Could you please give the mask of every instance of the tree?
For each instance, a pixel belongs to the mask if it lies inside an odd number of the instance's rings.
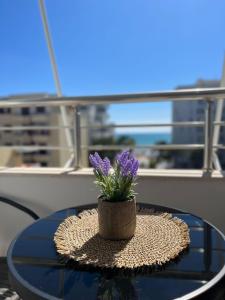
[[[172,154],[170,150],[158,150],[159,154],[158,157],[158,161],[167,160],[165,161],[170,161],[172,158]],[[155,144],[157,145],[167,145],[167,142],[163,141],[160,141]]]
[[[156,150],[155,153],[156,154],[155,157],[150,159],[149,166],[151,168],[156,168],[157,164],[163,161],[165,161],[170,162],[172,159],[172,155],[171,151],[167,150]],[[167,142],[163,141],[159,141],[155,144],[158,145],[167,145]]]
[[[123,135],[117,138],[113,137],[104,138],[101,138],[93,140],[92,144],[95,145],[120,145],[129,146],[126,148],[132,147],[130,146],[134,147],[136,143],[135,144],[135,140],[130,137],[126,135]],[[121,151],[109,150],[100,150],[98,152],[101,157],[106,157],[106,156],[111,160],[109,161],[114,161],[116,154]],[[92,150],[91,152],[93,152]]]

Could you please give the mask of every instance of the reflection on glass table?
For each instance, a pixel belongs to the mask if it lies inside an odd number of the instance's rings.
[[[8,252],[8,264],[12,286],[24,300],[29,299],[118,299],[149,299],[153,300],[186,299],[206,299],[225,300],[225,240],[222,233],[199,217],[173,209],[149,204],[140,204],[144,207],[154,208],[159,211],[166,211],[183,220],[189,225],[191,241],[189,248],[182,253],[177,259],[160,268],[143,268],[135,272],[127,271],[110,271],[80,267],[75,264],[66,264],[61,262],[56,252],[53,240],[54,233],[61,222],[68,216],[78,213],[84,209],[89,209],[96,206],[91,205],[68,209],[57,212],[46,218],[37,221],[22,232],[11,245]]]

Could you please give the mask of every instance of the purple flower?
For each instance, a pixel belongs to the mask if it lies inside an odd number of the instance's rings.
[[[111,168],[110,162],[108,158],[104,158],[103,161],[97,152],[96,151],[94,155],[90,154],[89,159],[90,162],[93,167],[96,171],[101,172],[104,176],[108,176],[110,168]]]
[[[122,169],[121,172],[123,177],[124,176],[128,176],[130,172],[132,166],[132,162],[129,160],[128,160],[125,165]]]
[[[139,162],[134,157],[128,150],[127,150],[117,155],[117,164],[119,165],[122,177],[123,176],[129,176],[134,177],[137,175],[137,171],[139,166]]]
[[[102,164],[102,160],[100,156],[96,151],[94,155],[96,159],[96,161],[100,164]]]
[[[134,160],[134,161],[131,168],[131,173],[132,177],[135,177],[137,175],[137,171],[139,166],[139,161],[138,160]]]
[[[124,151],[121,153],[117,155],[117,161],[120,166],[125,166],[129,156],[130,152],[127,150],[125,151]]]
[[[103,162],[102,165],[102,171],[103,175],[108,176],[110,168],[111,168],[111,165],[109,159],[106,157],[105,157],[102,162]]]
[[[89,156],[89,160],[93,168],[98,169],[99,165],[99,163],[96,158],[95,153],[94,155],[90,154]]]

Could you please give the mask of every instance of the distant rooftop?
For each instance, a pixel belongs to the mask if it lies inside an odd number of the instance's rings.
[[[194,84],[185,85],[181,85],[177,86],[176,90],[177,89],[183,89],[200,88],[211,88],[220,87],[220,80],[213,79],[213,80],[198,79]]]
[[[43,93],[30,93],[18,94],[14,94],[5,96],[1,96],[0,98],[0,102],[2,100],[6,101],[4,100],[8,100],[25,99],[30,99],[43,98],[54,97],[57,95],[48,93],[45,92],[41,92]]]

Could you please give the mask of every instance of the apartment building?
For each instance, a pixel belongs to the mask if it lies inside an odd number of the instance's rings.
[[[173,122],[198,121],[204,121],[205,109],[205,101],[200,100],[198,101],[173,101],[172,108],[172,116]],[[172,139],[174,144],[204,144],[204,131],[203,127],[174,127],[172,133]],[[193,151],[187,150],[189,151],[181,151],[177,153],[174,157],[174,163],[176,168],[192,168],[199,167],[202,162],[202,151],[195,150]],[[188,85],[178,86],[177,89],[207,88],[214,88],[220,86],[220,80],[198,80],[194,85]],[[220,127],[220,139],[218,143],[225,144],[225,127]],[[225,164],[225,157],[224,153],[220,150],[219,154],[222,164]],[[216,101],[213,104],[213,116],[215,116],[215,109]],[[225,120],[225,106],[223,112],[223,120]]]
[[[0,132],[0,146],[5,146],[0,150],[10,153],[9,160],[12,161],[12,157],[16,155],[20,157],[15,164],[16,165],[20,164],[28,166],[60,166],[62,162],[60,153],[53,153],[57,151],[50,151],[43,148],[50,145],[55,146],[59,145],[60,135],[60,130],[57,134],[55,131],[46,129],[36,130],[29,129],[23,130],[15,130],[10,127],[17,126],[27,126],[31,127],[36,126],[46,127],[51,126],[57,126],[59,123],[59,111],[57,108],[37,107],[24,107],[18,108],[0,108],[0,126],[4,127],[8,127],[8,129]],[[26,94],[24,95],[16,95],[5,98],[1,98],[1,100],[15,101],[21,99],[37,99],[51,96],[47,94]],[[23,150],[22,146],[37,146],[37,150],[25,148]],[[16,151],[11,151],[12,147],[17,147]],[[6,161],[4,162],[7,166],[10,163]],[[44,149],[38,149],[39,145]]]
[[[54,130],[47,129],[50,126],[63,126],[59,107],[44,107],[0,108],[0,127],[7,127],[5,131],[0,131],[0,155],[3,159],[0,159],[0,166],[21,166],[21,164],[27,166],[35,166],[52,167],[63,166],[67,162],[71,155],[71,150],[66,149],[67,143],[64,129]],[[82,130],[82,143],[88,144],[96,139],[108,137],[114,133],[111,128],[95,128],[95,125],[104,125],[107,121],[107,105],[91,105],[81,107],[81,118],[82,124],[86,123],[91,129]],[[22,99],[34,99],[47,98],[54,95],[40,93],[17,95],[0,98],[0,100],[15,101]],[[33,127],[37,126],[46,127],[39,130],[30,129],[22,130],[14,130],[12,126],[26,126]],[[72,128],[74,125],[74,115],[73,110],[68,109],[68,121]],[[43,149],[48,146],[52,146],[61,147],[62,149],[53,150]],[[21,147],[23,146],[38,146],[35,150]],[[72,138],[74,136],[71,130]],[[40,145],[42,149],[38,149]],[[16,150],[12,146],[17,148]]]

